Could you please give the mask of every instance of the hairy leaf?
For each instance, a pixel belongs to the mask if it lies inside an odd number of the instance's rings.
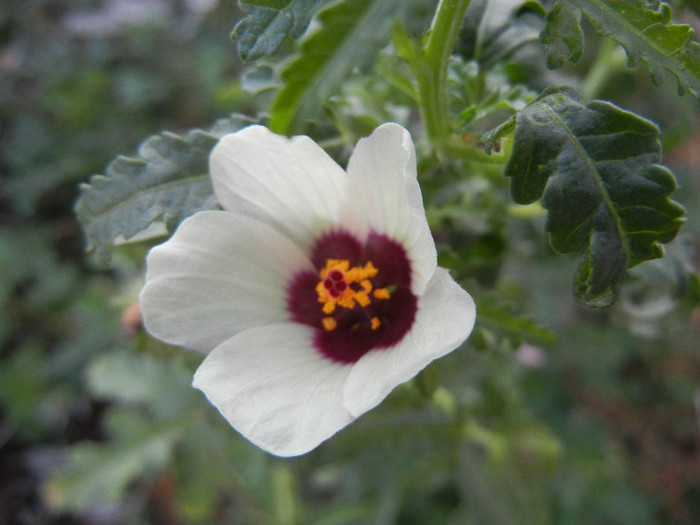
[[[112,246],[117,238],[130,239],[157,223],[164,224],[166,230],[171,231],[185,218],[200,210],[214,208],[215,201],[208,171],[208,160],[210,152],[221,136],[239,129],[251,123],[247,118],[233,115],[230,119],[221,120],[210,131],[192,130],[184,137],[167,132],[149,138],[141,145],[137,158],[119,156],[108,167],[105,174],[92,176],[89,182],[81,185],[80,197],[76,204],[75,211],[87,237],[87,251],[95,250],[102,262],[109,262]]]
[[[527,0],[502,0],[495,2],[484,0],[472,0],[467,11],[460,39],[460,51],[465,58],[477,59],[484,70],[491,69],[495,64],[510,59],[517,51],[531,43],[536,43],[543,24],[544,10],[538,3]]]
[[[471,132],[490,128],[493,124],[511,116],[514,112],[524,108],[529,101],[536,97],[536,93],[528,90],[522,85],[513,86],[497,72],[488,71],[482,72],[474,61],[465,62],[457,56],[453,56],[450,61],[448,72],[447,86],[450,97],[450,105],[453,113],[458,115],[456,129]]]
[[[197,406],[199,398],[190,388],[191,372],[178,361],[159,359],[149,356],[119,351],[102,355],[89,364],[85,378],[85,383],[96,398],[118,402],[123,405],[133,405],[146,406],[153,415],[160,418],[177,418],[188,409]]]
[[[491,144],[515,125],[513,151],[504,172],[511,179],[511,193],[515,203],[528,204],[543,196],[543,206],[548,210],[547,229],[552,247],[559,253],[585,253],[577,273],[574,287],[576,299],[590,306],[607,306],[613,302],[628,268],[643,261],[663,256],[662,244],[673,240],[683,221],[684,209],[668,197],[676,188],[675,178],[669,170],[657,164],[661,159],[659,130],[653,123],[606,102],[594,101],[585,106],[581,105],[570,91],[549,90],[489,136],[486,143]]]
[[[54,509],[83,513],[98,506],[117,502],[123,499],[129,486],[140,478],[152,477],[166,467],[184,430],[181,422],[176,420],[164,425],[155,425],[141,413],[130,409],[123,411],[113,440],[106,444],[91,442],[80,442],[70,447],[67,462],[62,468],[49,477],[44,487],[48,502]]]
[[[321,27],[302,42],[300,56],[293,60],[282,72],[283,87],[274,102],[269,127],[277,133],[289,133],[300,129],[305,122],[317,116],[327,98],[335,92],[352,69],[363,65],[373,58],[381,47],[388,42],[390,29],[394,19],[402,14],[409,6],[404,0],[342,0],[322,10],[318,15]]]
[[[499,343],[504,340],[508,340],[511,345],[516,346],[525,341],[529,343],[545,345],[554,342],[555,336],[549,329],[539,324],[532,319],[519,313],[512,305],[496,294],[483,294],[476,297],[477,307],[479,314],[477,321],[478,329],[488,330],[489,336],[483,332],[481,339],[485,337]],[[483,341],[474,341],[480,343]]]
[[[278,50],[286,37],[297,38],[303,34],[317,10],[330,0],[246,0],[238,2],[245,15],[235,26],[232,36],[236,41],[238,53],[241,59],[245,61],[251,61],[263,55],[272,55]]]
[[[567,61],[576,62],[582,57],[584,46],[584,38],[581,26],[581,11],[568,2],[559,0],[547,14],[547,24],[540,34],[540,40],[547,50],[547,67],[552,69],[561,68]]]
[[[659,82],[668,71],[676,78],[681,93],[688,90],[696,97],[700,97],[700,45],[694,41],[694,31],[688,24],[671,24],[671,8],[667,3],[655,0],[558,0],[547,17],[547,26],[539,38],[546,47],[548,65],[553,68],[560,67],[566,60],[574,62],[580,58],[583,42],[580,33],[580,13],[583,12],[601,34],[612,38],[625,48],[630,66],[634,66],[640,59],[648,65],[653,82]]]

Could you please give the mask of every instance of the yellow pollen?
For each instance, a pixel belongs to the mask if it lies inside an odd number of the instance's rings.
[[[322,319],[323,326],[326,331],[333,331],[337,326],[337,321],[332,317],[326,317]]]
[[[374,290],[373,295],[376,299],[389,299],[390,297],[390,293],[388,289],[384,288],[379,288]]]
[[[380,300],[388,299],[391,295],[386,288],[374,289],[371,280],[378,274],[378,270],[370,260],[362,266],[350,267],[349,261],[342,259],[327,259],[326,266],[319,271],[319,281],[315,289],[318,296],[318,301],[323,304],[322,311],[327,316],[322,319],[323,328],[327,331],[333,331],[337,326],[337,321],[329,315],[334,313],[337,307],[351,309],[358,305],[363,308],[370,305],[373,297]],[[377,317],[373,317],[370,322],[372,330],[376,330],[381,324]]]

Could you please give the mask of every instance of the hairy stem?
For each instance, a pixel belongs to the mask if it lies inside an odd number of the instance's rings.
[[[471,0],[441,0],[438,5],[432,26],[425,41],[423,57],[424,66],[417,75],[420,107],[424,118],[427,132],[432,144],[438,152],[444,151],[450,132],[447,104],[446,81],[449,59],[456,42],[467,9]]]

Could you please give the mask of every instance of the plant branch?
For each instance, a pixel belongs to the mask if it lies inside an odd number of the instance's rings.
[[[423,50],[423,67],[419,68],[416,74],[418,82],[419,102],[430,141],[438,152],[443,152],[450,133],[447,105],[446,81],[449,59],[456,42],[465,14],[471,0],[441,0],[438,5],[432,26],[426,38]]]

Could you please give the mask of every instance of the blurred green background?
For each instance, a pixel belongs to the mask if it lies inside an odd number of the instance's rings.
[[[657,122],[664,131],[667,162],[682,184],[675,198],[689,209],[689,221],[666,258],[635,268],[617,306],[596,312],[575,306],[568,286],[575,261],[552,255],[541,232],[542,218],[517,212],[500,226],[506,237],[482,232],[476,255],[501,269],[495,286],[512,308],[527,313],[557,336],[524,341],[481,325],[466,346],[434,364],[412,382],[397,389],[386,402],[308,456],[284,460],[265,455],[236,434],[189,384],[200,357],[150,341],[140,330],[133,304],[141,284],[145,246],[116,249],[111,267],[100,266],[83,253],[83,236],[72,212],[80,184],[119,154],[133,154],[146,136],[165,129],[177,132],[208,126],[231,111],[254,112],[261,106],[239,86],[242,65],[228,36],[239,13],[232,1],[202,0],[3,0],[0,14],[0,524],[400,524],[692,525],[700,522],[700,312],[697,308],[700,223],[697,218],[700,156],[696,101],[677,96],[673,86],[653,87],[642,72],[615,63],[596,92]],[[476,211],[487,209],[489,196],[474,189]]]

